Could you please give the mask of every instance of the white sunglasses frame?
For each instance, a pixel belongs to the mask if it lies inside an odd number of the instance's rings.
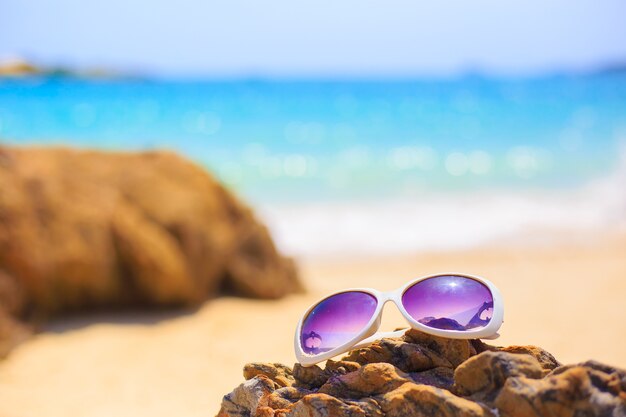
[[[413,280],[394,291],[383,292],[370,288],[350,288],[333,293],[316,302],[307,309],[298,323],[295,334],[294,345],[297,360],[303,367],[308,367],[354,349],[364,347],[383,337],[400,337],[408,328],[391,332],[378,332],[381,323],[383,307],[388,302],[393,302],[407,321],[413,328],[432,335],[456,339],[494,339],[500,336],[497,332],[503,323],[504,309],[502,296],[494,284],[485,278],[467,274],[452,272],[447,272],[423,276]],[[472,279],[485,285],[491,293],[493,301],[493,308],[492,317],[487,326],[479,329],[461,331],[440,329],[429,327],[413,319],[402,305],[402,296],[408,289],[417,283],[424,280],[444,276],[457,276]],[[329,351],[315,355],[305,353],[301,347],[300,336],[302,324],[310,312],[321,302],[333,296],[348,292],[363,292],[374,296],[377,301],[377,306],[370,320],[357,335],[345,343]]]

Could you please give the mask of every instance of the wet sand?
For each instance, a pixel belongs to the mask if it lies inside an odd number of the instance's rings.
[[[497,345],[532,344],[544,347],[565,363],[580,362],[591,358],[626,368],[626,237],[616,237],[555,246],[527,246],[499,245],[458,252],[328,261],[304,261],[300,264],[310,292],[277,301],[264,301],[227,297],[209,301],[198,310],[189,312],[100,314],[54,321],[45,331],[23,344],[0,364],[0,417],[131,416],[211,416],[217,412],[222,396],[241,382],[243,364],[253,361],[293,363],[293,330],[303,310],[328,292],[350,287],[373,287],[383,290],[395,289],[411,278],[435,272],[456,271],[486,276],[500,288],[506,302],[505,319]],[[387,305],[381,331],[404,325],[403,319],[392,305]]]

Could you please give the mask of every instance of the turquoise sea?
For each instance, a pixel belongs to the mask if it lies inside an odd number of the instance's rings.
[[[464,198],[481,204],[473,206],[466,201],[469,212],[484,213],[481,203],[502,204],[502,199],[538,194],[548,196],[557,192],[573,192],[618,173],[626,140],[626,72],[616,71],[582,75],[559,75],[519,79],[467,76],[451,79],[373,80],[169,80],[123,79],[95,80],[64,77],[0,79],[0,142],[16,144],[58,144],[119,150],[163,148],[174,149],[207,167],[259,209],[288,247],[306,253],[312,242],[301,243],[293,234],[303,220],[318,228],[344,228],[348,239],[341,248],[362,244],[361,228],[380,226],[381,246],[418,247],[419,239],[398,239],[397,233],[385,239],[385,230],[412,223],[422,237],[438,234],[436,230],[426,233],[429,223],[460,218],[453,212],[441,217],[450,204],[446,198],[453,195],[455,205]],[[468,230],[465,235],[489,235],[487,226],[476,231]],[[525,197],[515,208],[532,201]],[[417,224],[415,216],[428,216]],[[313,245],[325,246],[323,239]],[[399,218],[400,226],[390,221]],[[470,196],[481,196],[480,202]]]

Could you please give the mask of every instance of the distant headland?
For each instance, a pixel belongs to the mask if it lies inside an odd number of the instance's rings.
[[[136,78],[131,75],[104,68],[93,67],[88,69],[76,69],[63,66],[46,66],[18,56],[4,58],[0,57],[0,77],[29,77],[33,76],[54,77],[85,78],[101,79],[122,78]]]

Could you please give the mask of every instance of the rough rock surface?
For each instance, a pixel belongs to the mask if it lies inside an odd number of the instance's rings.
[[[170,152],[118,153],[50,148],[16,148],[0,146],[0,356],[28,333],[28,327],[20,323],[70,310],[130,305],[165,306],[194,305],[225,290],[248,297],[275,298],[302,289],[292,261],[279,255],[265,227],[256,220],[252,212],[200,167]]]
[[[341,361],[326,361],[325,368],[314,366],[305,368],[296,363],[292,369],[280,364],[249,363],[244,368],[245,382],[224,397],[218,417],[342,417],[398,417],[402,416],[491,417],[501,416],[548,417],[626,417],[626,371],[591,361],[576,365],[562,366],[549,352],[534,346],[495,347],[476,341],[444,339],[409,329],[402,338],[382,339],[367,347],[349,352]]]

